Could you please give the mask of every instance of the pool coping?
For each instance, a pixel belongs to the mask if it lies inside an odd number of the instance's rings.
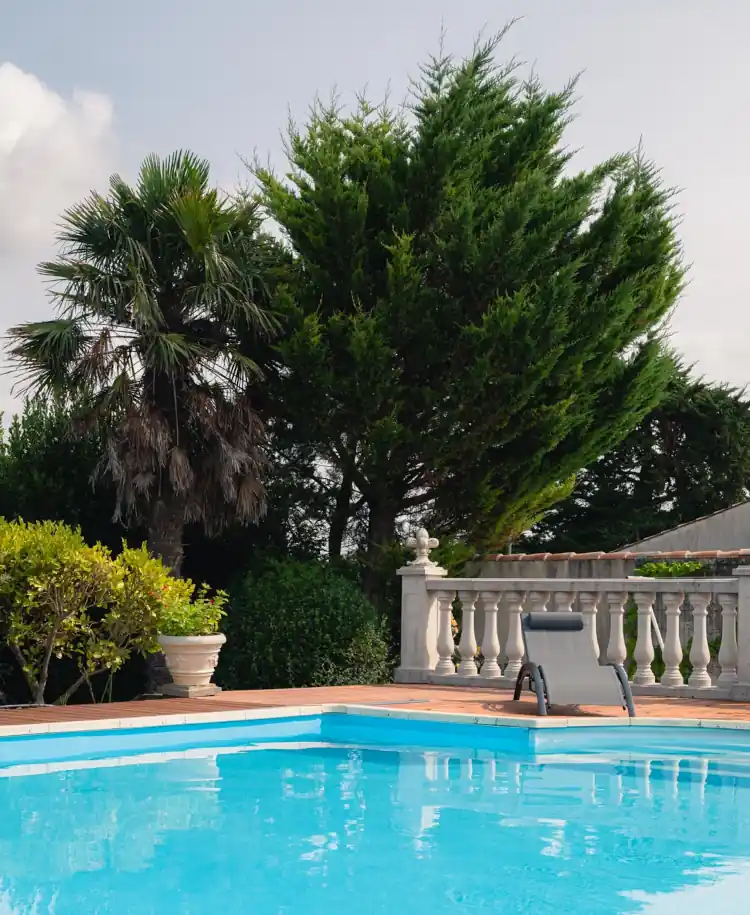
[[[130,729],[148,729],[315,716],[327,714],[339,714],[445,723],[528,729],[658,727],[701,728],[715,730],[750,730],[750,721],[726,719],[683,718],[567,717],[550,716],[546,717],[478,715],[469,713],[443,712],[349,703],[325,703],[320,704],[293,706],[274,706],[180,714],[52,722],[0,726],[0,739],[24,736],[100,732]]]

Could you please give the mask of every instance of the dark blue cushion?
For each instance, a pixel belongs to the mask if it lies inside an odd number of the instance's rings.
[[[556,611],[527,613],[524,617],[524,627],[529,631],[582,631],[584,627],[583,614],[576,612]]]

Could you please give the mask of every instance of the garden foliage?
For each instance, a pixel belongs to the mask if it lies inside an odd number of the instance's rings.
[[[384,624],[353,578],[345,571],[314,561],[270,560],[260,572],[248,574],[232,591],[226,624],[227,643],[220,658],[219,679],[229,689],[248,689],[377,683],[387,679],[390,672],[388,641]]]
[[[5,642],[24,675],[33,702],[65,702],[86,684],[93,696],[92,680],[103,675],[114,676],[134,654],[148,655],[158,651],[157,635],[161,632],[176,634],[203,634],[216,630],[222,612],[223,594],[211,598],[204,587],[197,591],[192,581],[174,578],[160,560],[150,556],[145,546],[137,549],[125,547],[116,558],[102,545],[88,546],[79,531],[57,522],[0,521],[0,641]],[[65,659],[72,662],[75,674],[59,695],[50,698],[47,689],[51,663]]]
[[[284,330],[278,341],[277,410],[299,445],[311,448],[336,482],[337,535],[329,545],[334,557],[365,514],[366,590],[373,597],[399,518],[417,514],[437,533],[463,534],[472,544],[498,547],[528,527],[548,506],[568,494],[574,475],[624,438],[662,397],[673,367],[663,345],[663,325],[683,285],[683,268],[670,188],[663,187],[656,168],[639,154],[616,155],[588,170],[576,170],[564,132],[573,112],[574,86],[552,91],[497,62],[498,38],[479,45],[465,61],[442,56],[426,64],[409,108],[397,110],[363,101],[355,111],[317,104],[304,127],[292,127],[288,142],[290,164],[284,176],[256,168],[266,210],[282,229],[294,262],[286,296],[278,303]]]

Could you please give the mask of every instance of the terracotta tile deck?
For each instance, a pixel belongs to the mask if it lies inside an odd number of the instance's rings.
[[[356,686],[312,689],[224,692],[215,697],[202,699],[162,699],[111,704],[0,710],[0,726],[88,721],[149,716],[180,715],[210,712],[224,713],[244,709],[330,704],[368,705],[475,715],[535,715],[536,706],[532,696],[515,703],[505,693],[491,689],[402,685],[368,687]],[[636,708],[640,717],[661,718],[737,720],[750,722],[750,703],[636,697]],[[579,710],[559,709],[562,716],[617,716],[626,714],[616,709],[587,707]]]

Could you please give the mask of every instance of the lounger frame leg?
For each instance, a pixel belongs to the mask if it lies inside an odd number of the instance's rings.
[[[630,718],[636,717],[636,713],[630,684],[623,666],[619,664],[612,664],[618,679],[623,695],[624,702]]]
[[[542,669],[533,662],[525,662],[520,669],[516,682],[514,692],[514,701],[518,701],[522,692],[524,681],[529,679],[529,686],[533,681],[536,696],[538,709],[537,709],[539,716],[546,716],[548,712],[547,690]]]

